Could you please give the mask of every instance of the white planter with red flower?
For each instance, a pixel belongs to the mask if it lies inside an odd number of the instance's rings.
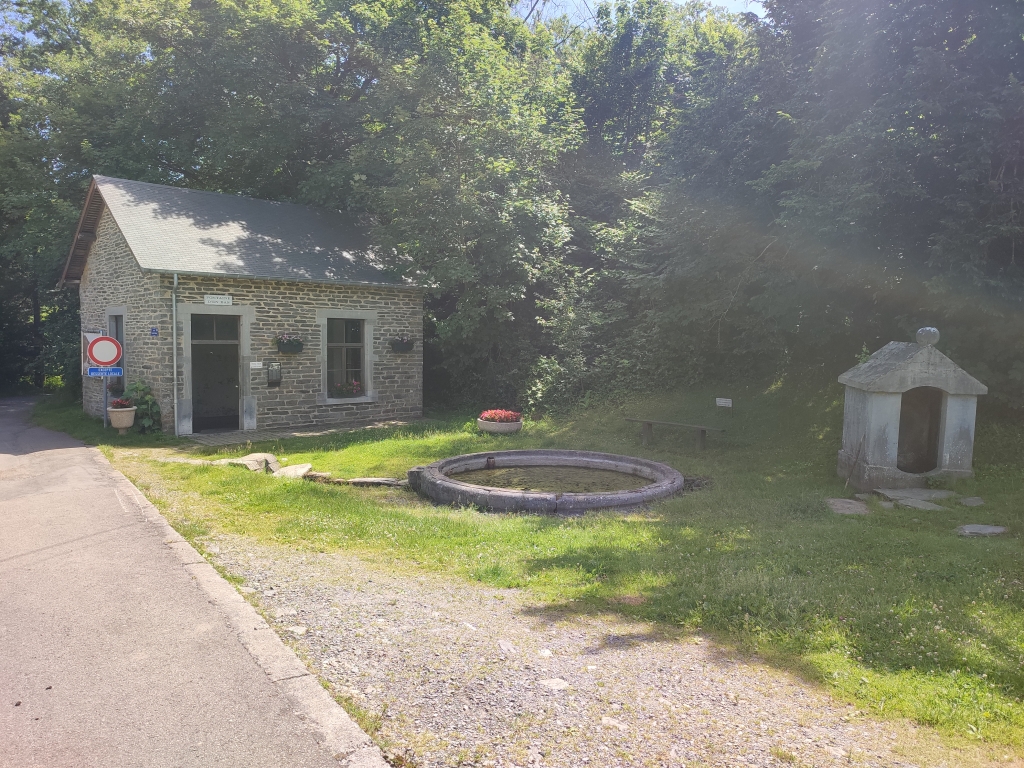
[[[121,398],[113,400],[107,410],[108,417],[111,426],[119,430],[119,434],[125,435],[134,424],[137,407],[131,405],[131,400]]]
[[[477,420],[478,428],[484,432],[494,434],[511,434],[521,430],[523,424],[520,412],[496,409],[482,412]]]

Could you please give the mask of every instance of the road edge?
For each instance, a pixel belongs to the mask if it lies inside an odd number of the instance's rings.
[[[318,743],[346,768],[390,768],[380,749],[321,685],[318,679],[244,598],[192,545],[173,529],[156,507],[120,472],[115,469],[99,449],[91,448],[111,470],[115,479],[115,492],[126,511],[138,515],[157,529],[165,546],[175,554],[185,569],[214,605],[220,609],[242,645],[279,691],[295,708],[296,714],[312,728]]]

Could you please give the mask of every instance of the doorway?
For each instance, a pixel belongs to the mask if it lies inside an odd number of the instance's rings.
[[[192,396],[192,432],[221,429],[240,430],[240,388],[239,317],[235,315],[212,315],[192,314],[191,318]]]
[[[942,390],[932,387],[918,387],[907,391],[902,394],[897,456],[897,468],[906,473],[919,474],[929,472],[937,468],[938,462],[940,425],[943,394]]]

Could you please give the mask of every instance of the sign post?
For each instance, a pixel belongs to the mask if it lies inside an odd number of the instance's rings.
[[[123,354],[121,344],[114,338],[107,336],[96,336],[87,346],[87,358],[97,367],[88,367],[88,376],[103,378],[104,401],[103,406],[103,423],[105,429],[108,424],[108,389],[106,377],[123,375],[123,367],[111,367],[120,360]]]

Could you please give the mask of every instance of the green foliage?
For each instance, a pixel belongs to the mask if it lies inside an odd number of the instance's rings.
[[[848,366],[865,338],[872,350],[892,339],[909,339],[921,324],[937,325],[943,332],[943,350],[988,383],[995,398],[1024,404],[1020,359],[1024,353],[1024,286],[1015,254],[1024,227],[1019,208],[1021,176],[1020,82],[1024,79],[1024,16],[1021,3],[964,4],[953,0],[917,5],[891,4],[874,12],[862,5],[803,0],[774,0],[764,21],[697,13],[682,30],[679,64],[685,74],[674,93],[678,110],[669,133],[646,157],[652,181],[605,237],[611,253],[627,260],[623,286],[631,320],[618,329],[638,351],[652,342],[665,351],[652,367],[640,354],[633,358],[659,383],[713,372],[720,376],[772,375],[806,365],[824,366],[836,374]]]
[[[599,5],[591,24],[568,18],[520,20],[499,0],[452,0],[431,6],[406,0],[238,3],[221,0],[37,0],[0,4],[0,270],[0,386],[42,385],[47,375],[78,382],[74,293],[54,290],[90,173],[344,208],[366,221],[382,263],[428,288],[424,336],[430,399],[563,409],[597,392],[628,392],[717,376],[769,376],[797,364],[844,368],[865,342],[871,349],[929,323],[943,331],[943,349],[988,383],[995,398],[1024,404],[1024,277],[1019,269],[1024,191],[1024,1],[846,4],[825,0],[768,0],[766,18],[659,0],[619,0]]]
[[[615,154],[635,161],[643,158],[645,147],[657,138],[671,110],[669,98],[671,81],[675,73],[669,67],[668,50],[671,25],[671,6],[659,0],[621,0],[614,6],[606,1],[597,6],[595,28],[581,37],[568,61],[573,75],[573,86],[583,107],[583,117],[592,141],[606,144]]]
[[[453,5],[442,24],[426,23],[420,32],[415,59],[410,58],[381,80],[364,119],[367,136],[344,160],[313,173],[306,189],[321,205],[357,204],[373,216],[373,236],[389,266],[428,285],[430,320],[447,369],[462,396],[496,396],[500,402],[514,404],[536,356],[536,294],[568,238],[563,201],[547,179],[547,171],[575,140],[576,124],[565,80],[556,74],[548,37],[513,28],[515,47],[476,20],[467,10]]]
[[[161,430],[161,423],[160,419],[161,411],[157,398],[153,395],[150,387],[142,381],[136,381],[125,388],[124,396],[131,401],[137,409],[135,416],[134,426],[140,433],[144,434]]]

